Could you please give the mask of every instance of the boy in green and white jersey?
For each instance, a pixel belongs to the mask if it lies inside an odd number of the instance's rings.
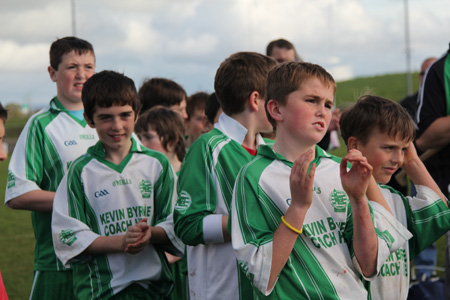
[[[175,175],[167,158],[161,153],[143,147],[131,138],[139,106],[139,102],[133,80],[123,75],[109,70],[94,75],[85,85],[82,97],[85,108],[85,118],[90,126],[96,129],[100,141],[83,155],[73,162],[67,174],[63,179],[56,193],[52,218],[52,231],[56,254],[65,265],[72,264],[74,291],[77,299],[105,299],[116,298],[162,299],[168,295],[172,288],[171,276],[164,250],[181,256],[184,246],[175,236],[173,230],[172,211],[175,198]]]
[[[410,260],[438,239],[450,229],[450,211],[445,197],[419,157],[412,142],[415,135],[415,124],[406,110],[397,103],[381,97],[370,95],[360,97],[355,104],[345,109],[340,120],[341,133],[349,149],[357,149],[365,156],[373,168],[373,175],[380,187],[386,201],[395,218],[413,234],[412,238],[388,258],[377,277],[371,284],[372,299],[407,299],[410,279]],[[392,176],[400,167],[404,169],[415,185],[418,193],[413,197],[406,197],[385,184],[389,182]],[[373,205],[374,210],[378,207]]]
[[[65,268],[55,255],[51,235],[51,216],[54,194],[60,182],[72,162],[98,141],[97,133],[87,125],[83,117],[83,105],[81,101],[81,94],[84,82],[95,73],[95,59],[93,47],[89,42],[75,37],[64,37],[53,42],[50,48],[50,65],[48,69],[51,80],[56,83],[57,91],[57,96],[51,100],[49,106],[41,110],[29,119],[16,144],[9,164],[8,179],[5,198],[5,204],[14,209],[30,210],[35,237],[34,277],[32,290],[30,299],[73,299],[72,278],[71,271]]]
[[[233,187],[236,176],[240,168],[254,157],[258,145],[265,143],[258,132],[270,132],[272,128],[266,117],[264,107],[265,83],[268,72],[276,63],[273,59],[257,53],[249,52],[240,52],[232,55],[221,64],[216,73],[215,80],[215,90],[223,111],[215,128],[199,137],[190,147],[183,164],[178,179],[178,198],[174,216],[176,233],[187,246],[187,253],[189,290],[191,299],[251,299],[253,292],[248,281],[239,271],[233,251],[227,226]]]
[[[386,223],[382,234],[374,228],[366,193],[377,193],[377,187],[371,175],[372,168],[358,151],[351,151],[341,160],[328,154],[316,145],[323,137],[331,120],[336,85],[331,75],[318,65],[300,62],[290,62],[276,67],[269,72],[267,82],[266,109],[269,119],[276,130],[277,139],[273,147],[260,146],[256,157],[241,169],[235,184],[232,207],[232,243],[240,266],[252,283],[259,298],[284,299],[366,299],[370,297],[362,280],[374,277],[389,254],[389,246],[395,249],[408,238],[408,232],[401,227],[397,230],[395,224],[391,228]],[[347,172],[347,162],[352,162],[352,168]]]

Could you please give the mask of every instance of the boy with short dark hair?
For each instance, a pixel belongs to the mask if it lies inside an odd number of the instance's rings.
[[[273,147],[260,146],[256,157],[242,168],[236,180],[233,194],[232,213],[232,235],[233,247],[240,266],[252,283],[255,291],[260,298],[281,299],[366,299],[370,297],[361,278],[369,279],[377,274],[381,265],[389,254],[389,247],[374,227],[366,194],[369,184],[373,190],[377,186],[371,177],[372,169],[363,156],[357,151],[350,151],[342,160],[327,153],[316,145],[323,137],[331,120],[336,84],[331,75],[318,65],[299,62],[291,62],[279,65],[270,71],[267,80],[266,109],[268,118],[276,129],[277,139]],[[383,234],[395,248],[399,242],[395,240],[397,233],[385,230]],[[347,172],[347,161],[352,163],[351,169]]]
[[[64,37],[53,42],[50,48],[50,64],[48,72],[52,81],[56,83],[57,95],[51,100],[49,105],[31,117],[25,126],[15,146],[9,166],[5,198],[5,204],[14,209],[30,210],[35,237],[34,278],[30,299],[73,299],[72,274],[70,269],[65,268],[57,258],[54,251],[51,234],[51,214],[55,192],[60,182],[72,162],[98,141],[97,133],[87,125],[83,117],[83,104],[80,99],[84,83],[95,73],[95,57],[92,45],[87,41],[74,37]]]
[[[188,117],[186,111],[187,100],[187,95],[183,87],[174,81],[166,78],[151,78],[144,81],[138,92],[141,105],[141,109],[140,114],[142,114],[154,106],[161,105],[166,107],[180,114],[183,120],[184,120]]]
[[[85,115],[88,124],[97,131],[100,141],[88,149],[87,153],[75,160],[60,185],[55,196],[52,225],[53,240],[57,255],[65,265],[72,265],[74,274],[74,291],[77,299],[138,299],[163,299],[172,289],[171,276],[164,253],[164,249],[178,255],[184,246],[174,237],[171,215],[175,189],[175,176],[168,160],[163,154],[144,148],[131,138],[139,106],[136,89],[132,80],[124,75],[111,71],[102,71],[86,82],[82,98],[86,108]]]
[[[197,92],[189,97],[187,101],[186,111],[188,116],[185,121],[186,135],[187,137],[185,142],[186,144],[186,148],[189,148],[196,139],[201,135],[209,131],[211,129],[207,127],[206,128],[204,120],[206,118],[205,111],[205,107],[207,102],[209,98],[209,94],[202,92]]]
[[[176,234],[188,245],[187,253],[190,299],[251,299],[253,293],[249,284],[242,274],[238,274],[236,259],[233,252],[227,227],[233,185],[239,169],[254,157],[258,145],[265,143],[258,132],[271,131],[271,126],[267,119],[264,109],[265,82],[268,72],[276,63],[272,58],[253,52],[239,52],[228,57],[219,67],[216,73],[214,86],[223,111],[214,129],[204,134],[192,144],[187,154],[179,175],[178,192],[178,199],[174,214]]]
[[[412,238],[388,258],[377,277],[371,284],[372,299],[407,299],[410,279],[410,261],[424,249],[438,239],[450,229],[450,211],[448,207],[447,200],[419,158],[412,142],[415,135],[415,124],[406,110],[397,103],[381,97],[371,95],[367,95],[359,98],[355,104],[345,109],[340,119],[341,133],[349,150],[357,149],[367,158],[368,162],[373,168],[373,175],[380,187],[386,201],[395,218],[413,234]],[[406,197],[386,184],[401,166],[418,189],[415,197]]]

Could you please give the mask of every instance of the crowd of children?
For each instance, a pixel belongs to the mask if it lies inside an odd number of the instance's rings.
[[[336,82],[322,66],[301,61],[292,45],[281,40],[267,48],[277,59],[254,52],[237,52],[222,61],[216,72],[213,93],[199,92],[188,97],[182,86],[166,78],[147,78],[138,91],[133,80],[118,72],[105,70],[96,74],[94,49],[89,42],[73,37],[57,39],[50,47],[49,76],[56,83],[57,93],[48,106],[31,117],[20,136],[10,161],[5,201],[10,208],[30,210],[36,239],[33,288],[30,299],[372,299],[407,299],[410,276],[410,260],[450,229],[450,213],[446,198],[428,172],[414,148],[415,125],[405,109],[393,101],[372,95],[363,96],[341,113],[335,107]],[[340,127],[349,153],[340,159],[318,146],[326,135],[331,125],[333,129]],[[412,198],[384,185],[401,166],[418,189]],[[7,156],[0,146],[0,161]],[[4,122],[7,116],[0,109],[0,119]],[[0,125],[0,139],[5,133]]]

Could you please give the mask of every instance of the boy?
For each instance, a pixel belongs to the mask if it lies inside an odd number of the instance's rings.
[[[388,258],[377,277],[371,284],[372,299],[406,299],[408,294],[410,275],[410,260],[450,229],[450,211],[447,206],[447,201],[437,185],[418,156],[412,143],[415,133],[415,126],[413,121],[406,110],[397,103],[378,96],[366,95],[358,99],[356,103],[345,110],[341,118],[341,133],[349,149],[357,149],[367,158],[368,162],[373,168],[373,175],[378,184],[387,184],[395,171],[402,167],[416,186],[418,194],[414,197],[405,197],[394,189],[385,185],[379,186],[395,218],[401,222],[413,234],[412,238]]]
[[[142,114],[151,108],[157,105],[162,105],[180,114],[183,120],[187,119],[186,106],[186,101],[187,95],[183,87],[174,81],[164,78],[152,78],[145,81],[140,88],[138,93],[141,105],[141,110],[140,114]]]
[[[163,154],[142,147],[131,137],[139,106],[136,89],[132,80],[124,75],[111,71],[102,71],[86,82],[82,96],[85,109],[84,115],[88,124],[97,131],[100,141],[88,149],[87,153],[73,162],[56,193],[52,224],[53,240],[57,256],[65,265],[72,264],[74,276],[74,293],[78,299],[108,299],[112,298],[125,299],[163,299],[170,291],[172,286],[171,278],[163,248],[176,254],[184,246],[174,239],[172,223],[170,218],[175,189],[174,185],[175,177],[169,162]],[[174,248],[171,243],[172,239],[181,248]]]
[[[50,48],[50,65],[48,69],[51,80],[56,83],[57,91],[57,96],[51,100],[49,106],[34,115],[29,119],[18,140],[12,155],[9,167],[5,199],[6,205],[14,209],[21,209],[30,210],[35,237],[34,279],[30,299],[72,299],[72,273],[56,258],[53,247],[51,233],[51,216],[54,194],[61,180],[72,161],[85,152],[87,148],[95,144],[97,137],[96,131],[89,127],[83,117],[83,105],[81,101],[81,94],[84,82],[94,74],[95,68],[95,59],[93,47],[89,42],[75,37],[64,37],[53,42]]]
[[[388,246],[377,234],[372,222],[370,208],[365,196],[371,177],[372,168],[358,151],[352,151],[345,156],[339,165],[339,159],[328,154],[316,145],[323,137],[331,120],[336,86],[333,77],[321,67],[310,63],[290,62],[278,66],[270,71],[267,81],[266,108],[268,117],[276,131],[277,139],[273,147],[259,146],[257,157],[242,168],[236,180],[233,196],[232,211],[232,235],[233,247],[241,268],[252,282],[255,291],[260,298],[283,299],[367,299],[368,295],[361,278],[369,279],[377,273],[382,263],[389,254]],[[393,243],[397,232],[383,231],[384,235]],[[347,172],[347,162],[351,162],[354,166]],[[372,179],[372,189],[377,187]]]
[[[194,94],[189,97],[187,102],[186,111],[188,116],[185,121],[186,135],[187,137],[185,142],[186,144],[186,148],[189,148],[196,139],[201,135],[211,130],[205,126],[204,118],[206,118],[205,111],[205,107],[209,97],[209,94],[203,92],[199,92]]]
[[[176,233],[187,246],[188,278],[191,299],[251,299],[253,293],[248,283],[238,271],[236,260],[233,252],[227,227],[233,185],[239,169],[254,157],[258,144],[265,144],[259,133],[271,131],[271,126],[265,115],[264,106],[265,83],[268,72],[277,63],[269,57],[254,52],[240,52],[231,55],[218,68],[215,78],[215,90],[223,111],[215,128],[195,141],[188,151],[179,176],[178,199],[174,214]]]
[[[4,108],[2,104],[0,102],[0,161],[3,161],[7,159],[7,151],[5,148],[5,139],[4,141],[5,135],[5,124],[7,120],[8,116],[8,111]]]

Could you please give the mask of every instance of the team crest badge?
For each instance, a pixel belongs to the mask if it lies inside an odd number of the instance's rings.
[[[71,246],[77,239],[77,237],[76,237],[73,229],[68,229],[66,230],[62,230],[60,233],[59,238],[60,242],[69,246]]]
[[[335,212],[345,212],[349,199],[347,195],[344,191],[339,191],[335,189],[334,189],[332,193],[330,195],[329,200],[333,207]]]
[[[182,191],[179,196],[178,200],[175,207],[175,210],[181,214],[184,214],[190,206],[192,201],[190,196],[187,192],[183,191]]]
[[[147,199],[151,198],[152,193],[153,189],[152,183],[150,181],[142,179],[140,183],[139,184],[139,190],[142,196],[142,198]]]

